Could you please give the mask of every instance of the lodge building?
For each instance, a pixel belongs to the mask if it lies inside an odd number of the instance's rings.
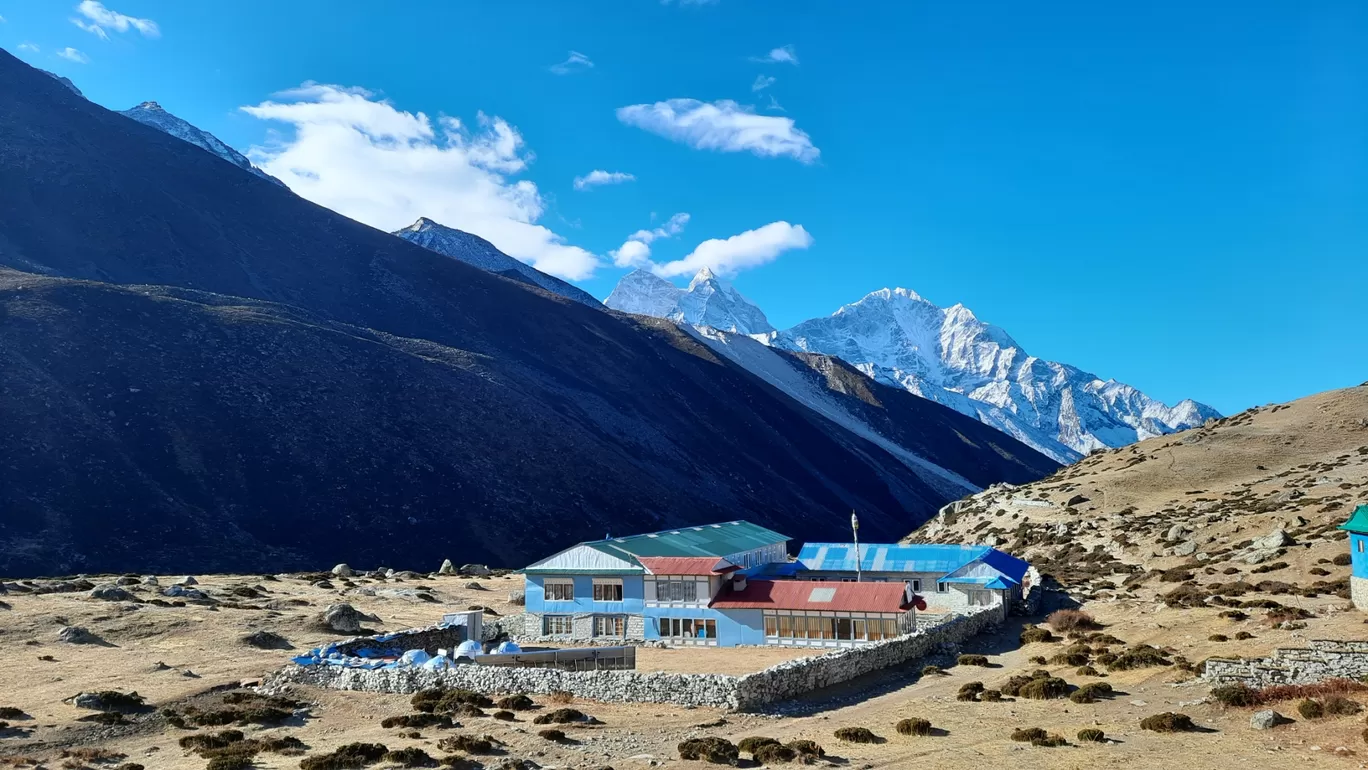
[[[788,559],[788,537],[742,520],[584,542],[525,567],[526,636],[571,640],[663,640],[682,645],[723,646],[766,644],[827,647],[851,646],[897,636],[915,629],[917,612],[942,615],[981,606],[1005,613],[1028,579],[1026,562],[986,546],[863,544],[817,543],[804,545],[796,561]]]

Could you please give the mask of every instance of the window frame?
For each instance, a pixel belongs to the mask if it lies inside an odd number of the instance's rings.
[[[548,578],[543,581],[543,597],[545,601],[560,602],[575,602],[574,580],[567,578]]]
[[[622,578],[595,578],[592,582],[592,599],[596,602],[622,602],[624,598],[624,588]],[[615,594],[615,598],[610,595]]]
[[[592,628],[593,636],[598,637],[625,638],[626,632],[626,616],[619,614],[601,614],[593,616],[593,624]],[[611,624],[611,628],[604,629]]]
[[[543,636],[569,636],[573,634],[573,615],[565,614],[548,614],[543,616]],[[554,626],[563,626],[564,630],[557,631],[551,629]]]

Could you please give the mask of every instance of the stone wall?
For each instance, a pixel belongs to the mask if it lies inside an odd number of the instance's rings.
[[[359,650],[370,649],[397,656],[409,650],[421,649],[431,655],[436,653],[438,649],[452,650],[465,640],[466,630],[465,626],[447,626],[437,625],[423,628],[411,629],[394,633],[352,638],[336,644],[336,650],[344,655],[351,656],[357,655]]]
[[[1274,651],[1273,655],[1263,658],[1229,660],[1225,659],[1207,659],[1203,678],[1213,685],[1242,683],[1254,688],[1291,684],[1312,684],[1328,680],[1341,678],[1359,680],[1368,675],[1368,641],[1313,640],[1304,648],[1281,648]]]
[[[920,658],[947,644],[957,644],[998,624],[1001,612],[989,608],[899,637],[783,663],[747,676],[625,671],[568,672],[552,669],[517,668],[468,664],[437,671],[411,667],[372,670],[325,665],[289,666],[268,679],[266,689],[273,692],[290,683],[330,688],[376,692],[411,693],[430,687],[464,688],[491,694],[502,693],[548,694],[562,690],[583,699],[616,702],[651,702],[745,710],[794,697]]]
[[[1368,578],[1356,576],[1351,576],[1350,583],[1351,599],[1355,607],[1361,610],[1368,611]]]

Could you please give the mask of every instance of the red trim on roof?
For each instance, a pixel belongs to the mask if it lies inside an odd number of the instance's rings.
[[[723,574],[741,569],[736,565],[716,557],[636,557],[638,561],[653,575],[684,575],[705,576],[715,574]]]
[[[733,590],[732,584],[726,585],[709,606],[716,609],[779,609],[848,612],[901,612],[913,606],[907,600],[905,584],[901,581],[884,583],[781,580],[751,580],[743,590]],[[828,594],[831,599],[822,601]]]

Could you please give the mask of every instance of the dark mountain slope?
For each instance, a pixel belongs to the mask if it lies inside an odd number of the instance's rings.
[[[0,278],[0,574],[88,570],[262,570],[348,561],[425,567],[444,557],[518,565],[574,539],[742,516],[806,539],[840,537],[850,508],[859,508],[871,537],[895,538],[932,514],[945,498],[885,451],[810,412],[674,327],[601,311],[500,278],[323,210],[186,143],[86,102],[53,80],[0,53],[0,264],[14,267]],[[900,419],[924,424],[928,446],[984,446],[1010,447],[973,471],[982,481],[1034,479],[1055,467],[1047,459],[970,419],[925,401]]]

